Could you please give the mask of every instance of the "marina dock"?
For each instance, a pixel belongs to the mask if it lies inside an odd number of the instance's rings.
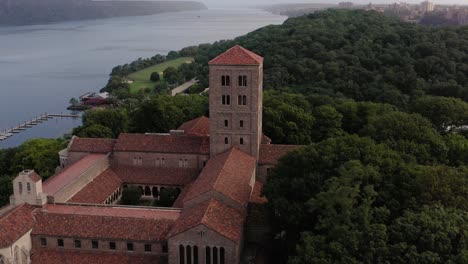
[[[82,115],[62,114],[52,114],[44,113],[39,116],[34,118],[29,121],[23,122],[18,124],[18,126],[13,127],[0,132],[0,142],[9,138],[15,135],[32,127],[50,119],[58,117],[63,118],[80,118],[81,116]]]

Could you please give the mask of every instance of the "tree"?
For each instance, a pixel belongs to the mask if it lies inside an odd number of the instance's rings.
[[[86,138],[113,138],[113,134],[110,128],[103,126],[99,124],[95,124],[88,127],[83,128],[80,132],[76,134],[76,136]]]
[[[456,98],[451,98],[431,96],[417,98],[412,104],[411,110],[429,119],[440,133],[444,133],[451,132],[468,123],[468,103]]]
[[[0,175],[0,207],[2,207],[7,204],[9,203],[9,198],[13,193],[13,187],[12,185],[13,177],[6,176],[4,175]]]
[[[333,107],[329,105],[325,105],[318,107],[313,110],[313,115],[315,119],[312,131],[312,138],[316,141],[320,141],[330,137],[338,136],[339,134],[343,133],[342,126],[342,120],[343,116]]]
[[[128,186],[126,189],[125,187],[122,193],[121,204],[126,205],[138,205],[142,195],[142,192],[140,188],[136,186]]]
[[[156,82],[160,81],[160,74],[157,72],[153,72],[152,74],[151,72],[150,79],[151,81]]]
[[[13,170],[16,174],[24,169],[34,169],[38,174],[42,176],[44,180],[46,179],[55,173],[55,169],[59,166],[58,152],[66,147],[65,141],[58,139],[33,139],[27,141],[20,146],[13,159]]]
[[[85,128],[97,125],[103,126],[109,128],[112,132],[112,137],[118,137],[119,134],[127,130],[128,122],[128,117],[126,112],[120,109],[95,109],[86,111],[82,118],[83,120],[83,127]]]
[[[165,80],[170,84],[174,84],[178,82],[180,78],[179,72],[178,72],[177,68],[173,67],[169,67],[164,71],[163,75]]]
[[[163,207],[171,207],[174,203],[180,193],[179,189],[173,188],[168,187],[166,188],[161,189],[160,194],[160,198],[157,204],[158,206]]]
[[[70,105],[74,106],[79,104],[79,101],[75,98],[71,98],[69,102]]]

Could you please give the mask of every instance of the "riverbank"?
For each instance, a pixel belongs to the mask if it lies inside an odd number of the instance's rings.
[[[56,113],[64,112],[69,105],[70,98],[79,96],[90,91],[97,91],[106,85],[109,73],[114,66],[125,64],[140,58],[147,58],[159,54],[166,54],[170,51],[202,43],[209,43],[224,39],[231,39],[255,30],[266,25],[283,23],[286,17],[275,15],[265,11],[250,9],[213,9],[208,10],[172,13],[138,17],[127,17],[89,21],[80,21],[43,25],[12,27],[0,27],[0,77],[4,89],[8,88],[8,93],[0,97],[0,131],[18,125],[18,121],[30,120],[34,114],[43,112]],[[37,126],[13,138],[0,142],[0,148],[15,147],[28,139],[38,137],[55,138],[69,132],[75,127],[81,125],[81,120],[63,119],[55,119]]]

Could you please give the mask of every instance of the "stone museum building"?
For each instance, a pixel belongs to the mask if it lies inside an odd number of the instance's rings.
[[[0,264],[125,263],[212,264],[240,264],[246,236],[256,236],[246,229],[251,207],[265,202],[265,198],[261,197],[261,189],[267,178],[268,171],[276,165],[280,157],[299,146],[275,145],[262,131],[263,58],[239,46],[235,46],[209,62],[210,73],[209,80],[210,84],[209,95],[210,117],[201,117],[187,122],[176,129],[164,134],[122,134],[116,139],[94,139],[73,137],[67,148],[59,153],[61,165],[56,174],[43,182],[41,176],[30,170],[24,170],[13,181],[14,191],[8,206],[0,209]],[[143,199],[158,200],[162,190],[169,188],[176,190],[178,195],[172,207],[129,206],[119,205],[123,190],[133,185],[140,189]]]

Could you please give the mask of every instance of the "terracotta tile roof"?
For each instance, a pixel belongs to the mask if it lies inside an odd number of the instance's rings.
[[[105,158],[107,156],[104,154],[89,154],[78,161],[67,167],[63,170],[57,174],[48,179],[43,185],[43,192],[49,195],[54,195],[76,179],[83,173],[93,166],[95,164]]]
[[[209,122],[209,118],[202,116],[202,117],[191,120],[182,124],[177,130],[184,130],[185,134],[189,135],[200,136],[209,136],[209,127],[210,129]]]
[[[81,138],[75,137],[70,147],[69,151],[74,152],[78,152],[101,153],[108,153],[112,152],[114,146],[116,142],[117,141],[113,139],[91,138]]]
[[[120,187],[121,187],[122,183],[121,179],[111,170],[107,169],[99,175],[89,183],[82,189],[71,198],[68,202],[80,203],[84,203],[101,204]]]
[[[32,263],[37,264],[81,264],[85,263],[90,264],[159,264],[166,263],[159,256],[149,255],[144,255],[128,254],[116,252],[90,251],[60,250],[41,248],[33,253],[31,257]]]
[[[246,205],[250,196],[251,188],[249,185],[251,178],[256,166],[255,158],[244,152],[236,148],[231,148],[225,152],[217,155],[210,159],[199,176],[194,182],[187,194],[184,200],[184,203],[189,200],[212,190],[214,190],[229,197],[242,205]]]
[[[36,210],[34,214],[37,223],[36,224],[31,235],[56,236],[73,237],[91,239],[89,238],[104,239],[126,240],[143,241],[164,241],[174,222],[174,219],[168,219],[178,213],[177,211],[169,213],[163,210],[161,213],[156,210],[148,210],[145,212],[138,212],[138,209],[132,209],[97,207],[87,207],[75,208],[78,206],[67,206],[73,209],[60,208],[54,210],[49,205],[43,210]],[[91,213],[87,213],[85,209],[91,209]],[[135,214],[128,217],[129,213]],[[102,210],[102,215],[98,212]]]
[[[264,58],[238,45],[236,45],[222,54],[218,56],[209,62],[210,65],[258,65],[263,64]]]
[[[180,210],[155,208],[150,207],[144,208],[127,207],[113,206],[94,206],[86,205],[88,206],[51,204],[47,204],[45,208],[47,213],[60,214],[93,216],[112,217],[136,218],[145,219],[153,219],[157,220],[159,219],[176,220],[180,215]]]
[[[144,168],[146,167],[122,166],[114,167],[112,169],[115,173],[124,183],[137,184],[152,184],[169,185],[180,186],[185,185],[191,182],[197,177],[199,170],[197,169],[178,168],[158,167]]]
[[[36,208],[32,206],[27,204],[23,204],[16,207],[6,213],[0,217],[0,248],[4,248],[9,246],[12,244],[34,227],[34,221],[32,213]]]
[[[204,137],[184,135],[172,135],[150,134],[131,134],[121,133],[118,139],[114,151],[139,152],[175,153],[186,154],[209,154],[209,137]]]
[[[203,225],[209,228],[232,241],[239,242],[242,236],[244,219],[244,214],[241,212],[222,203],[215,199],[210,199],[193,207],[183,210],[180,218],[176,221],[169,234],[169,237],[172,237],[195,227],[199,225]]]
[[[259,158],[258,162],[261,166],[263,164],[272,165],[276,165],[279,159],[283,156],[290,151],[297,149],[303,146],[299,145],[285,145],[265,144],[261,144],[260,147],[259,154]]]
[[[262,196],[263,183],[259,181],[256,181],[253,189],[252,194],[250,198],[249,203],[259,204],[263,204],[267,202],[268,200],[267,201],[266,197]]]

